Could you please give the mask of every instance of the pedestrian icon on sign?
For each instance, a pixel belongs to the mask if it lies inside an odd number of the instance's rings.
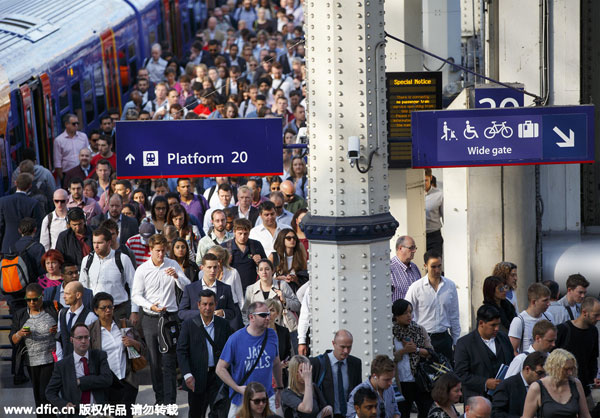
[[[457,140],[455,133],[455,131],[447,127],[447,121],[444,121],[443,127],[443,131],[444,133],[441,137],[444,141],[448,141],[453,139],[456,140]]]
[[[146,166],[158,166],[159,164],[158,155],[158,151],[143,151],[143,165]]]

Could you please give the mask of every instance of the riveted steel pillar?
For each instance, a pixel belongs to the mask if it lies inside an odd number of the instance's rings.
[[[305,7],[308,95],[307,121],[310,144],[309,176],[310,182],[309,214],[303,219],[303,226],[310,243],[310,268],[312,292],[312,347],[315,354],[330,348],[334,332],[344,327],[354,335],[353,354],[363,359],[363,371],[368,372],[371,360],[376,354],[392,354],[391,290],[389,282],[389,241],[398,224],[389,213],[389,193],[388,186],[384,46],[384,2],[380,0],[306,0]],[[359,165],[362,170],[367,169],[369,156],[374,152],[370,169],[364,174],[351,166],[347,158],[350,136],[359,137],[361,159]]]

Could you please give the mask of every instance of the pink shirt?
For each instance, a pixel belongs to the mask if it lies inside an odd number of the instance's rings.
[[[79,153],[81,149],[89,147],[89,143],[87,135],[83,132],[77,131],[74,137],[69,137],[66,131],[65,131],[55,138],[54,143],[54,164],[55,168],[62,168],[63,172],[71,169],[79,165]]]

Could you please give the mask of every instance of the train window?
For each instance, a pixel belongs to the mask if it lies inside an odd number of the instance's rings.
[[[92,88],[91,75],[88,74],[83,80],[83,90],[84,94],[87,94],[91,89]]]
[[[122,92],[124,93],[128,91],[130,86],[130,78],[128,65],[126,51],[125,46],[124,48],[119,49],[117,55],[118,53],[118,59],[119,73],[120,75]]]
[[[131,75],[132,84],[136,82],[135,81],[137,74],[137,67],[136,50],[135,45],[134,43],[130,43],[128,47],[129,74]]]
[[[69,107],[68,97],[66,89],[64,89],[59,92],[59,108],[61,111]]]
[[[71,85],[72,111],[78,116],[79,120],[83,122],[82,100],[80,87],[80,83],[81,82],[77,81]],[[83,125],[81,125],[79,129],[83,129]]]
[[[148,36],[149,42],[148,44],[150,47],[156,43],[156,32],[157,31],[153,30],[151,31],[150,31]]]
[[[97,114],[100,115],[104,113],[106,109],[106,101],[102,69],[99,63],[94,68],[94,91],[96,100]]]

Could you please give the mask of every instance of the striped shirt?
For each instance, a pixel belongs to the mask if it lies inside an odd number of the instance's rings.
[[[127,240],[126,245],[134,254],[136,260],[136,264],[139,266],[145,262],[150,259],[151,255],[149,246],[146,245],[142,242],[140,234],[136,234],[131,237]]]
[[[417,266],[412,261],[408,266],[401,261],[396,255],[390,260],[391,278],[393,293],[392,297],[393,301],[404,298],[411,284],[421,278],[420,272]]]

